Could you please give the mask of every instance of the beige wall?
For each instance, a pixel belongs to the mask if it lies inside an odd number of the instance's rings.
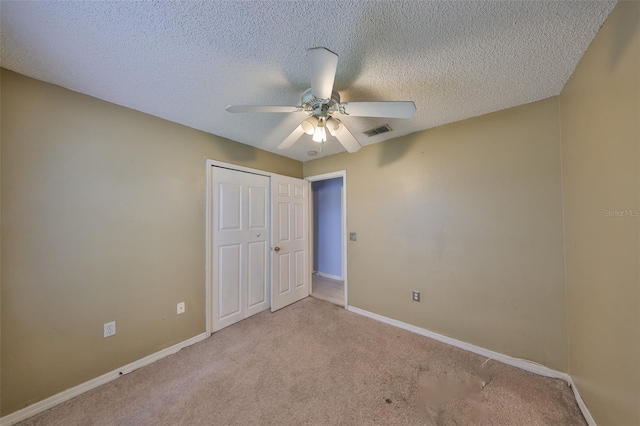
[[[566,263],[568,298],[568,326],[570,373],[598,425],[640,425],[640,302],[639,249],[640,229],[638,216],[615,216],[605,211],[638,211],[640,205],[640,2],[619,2],[588,50],[560,96],[562,141],[562,160],[566,240]]]
[[[366,147],[356,154],[340,154],[304,163],[304,176],[310,176],[343,169],[347,169],[348,231],[358,233],[358,241],[348,244],[349,303],[354,306],[451,336],[461,340],[517,357],[528,359],[567,372],[566,313],[564,273],[558,98],[554,98],[421,132]],[[421,291],[422,303],[412,302],[410,292],[415,289]]]
[[[2,252],[1,248],[2,234],[2,225],[1,227],[2,219],[2,189],[1,169],[2,159],[2,119],[1,121],[2,111],[1,103],[2,95],[2,83],[1,85],[2,78],[1,67],[0,70],[0,406],[2,399],[2,388],[1,384],[2,372],[1,360],[2,350],[2,286]]]
[[[303,173],[301,163],[67,90],[2,70],[1,128],[2,236],[2,341],[1,368],[2,416],[8,413],[205,331],[205,160],[209,158],[298,177]],[[116,319],[117,335],[103,340],[102,324]],[[187,313],[176,316],[176,303],[186,301]]]

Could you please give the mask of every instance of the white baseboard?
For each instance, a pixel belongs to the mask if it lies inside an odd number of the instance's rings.
[[[79,395],[131,372],[177,352],[186,347],[201,341],[208,337],[208,333],[203,333],[189,339],[164,349],[128,364],[120,368],[107,373],[64,391],[5,416],[0,419],[0,426],[10,426],[49,409]]]
[[[343,278],[339,276],[325,273],[316,271],[315,274],[316,274],[321,277],[335,280],[339,281],[343,281]]]
[[[440,334],[426,329],[370,312],[352,306],[348,306],[348,310],[355,313],[413,332],[448,344],[501,362],[540,375],[548,377],[561,379],[570,384],[570,378],[568,374],[522,359],[512,357]]]
[[[589,426],[597,426],[597,425],[589,410],[581,396],[576,386],[570,377],[570,385],[572,389],[578,405],[586,421]]]

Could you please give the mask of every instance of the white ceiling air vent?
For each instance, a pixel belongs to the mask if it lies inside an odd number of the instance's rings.
[[[388,132],[392,130],[388,124],[384,125],[364,132],[363,133],[369,137]]]

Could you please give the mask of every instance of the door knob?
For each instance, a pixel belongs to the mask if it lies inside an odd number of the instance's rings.
[[[274,247],[274,251],[279,252],[280,251],[280,247]]]

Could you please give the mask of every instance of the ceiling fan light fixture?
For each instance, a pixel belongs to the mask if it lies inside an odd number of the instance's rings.
[[[301,125],[305,133],[309,135],[313,135],[315,131],[318,120],[316,117],[312,116],[310,117],[309,117],[301,123]]]
[[[321,116],[317,117],[317,125],[313,134],[312,140],[318,143],[322,143],[326,142],[327,138],[326,137],[326,119],[324,116]]]
[[[340,131],[344,128],[344,124],[339,120],[332,117],[328,118],[326,126],[332,136],[334,136],[340,133]]]
[[[314,133],[312,139],[314,142],[321,143],[326,142],[326,134],[325,127],[323,127],[317,126]]]

